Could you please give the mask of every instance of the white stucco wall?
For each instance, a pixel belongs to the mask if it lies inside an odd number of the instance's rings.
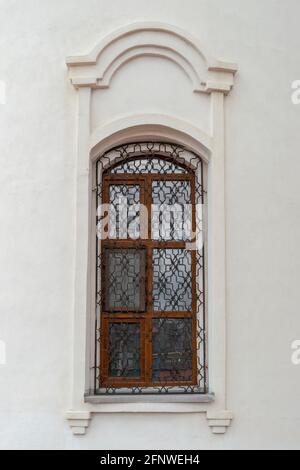
[[[300,107],[291,102],[291,83],[300,78],[299,43],[299,23],[300,6],[298,0],[185,0],[116,0],[110,3],[103,0],[0,0],[0,79],[6,83],[6,104],[0,105],[0,340],[6,343],[6,364],[0,366],[0,448],[74,448],[78,449],[127,448],[213,448],[300,447],[300,367],[291,363],[291,343],[300,337],[300,254],[298,243],[300,236],[300,193],[299,189]],[[213,56],[238,62],[239,68],[234,90],[226,100],[226,145],[228,345],[227,371],[228,405],[236,417],[225,435],[213,436],[203,415],[116,414],[95,416],[85,437],[73,436],[63,415],[69,406],[71,382],[73,286],[74,282],[75,208],[76,92],[67,79],[66,56],[90,51],[103,35],[130,22],[139,20],[160,21],[176,25],[198,37],[205,50]],[[93,122],[100,123],[127,112],[167,112],[207,129],[207,97],[199,97],[199,108],[186,97],[186,77],[178,78],[170,89],[165,77],[175,66],[150,59],[144,63],[133,62],[115,77],[114,87],[107,91],[99,91],[93,105]],[[149,79],[155,90],[151,99],[142,89],[149,87]]]

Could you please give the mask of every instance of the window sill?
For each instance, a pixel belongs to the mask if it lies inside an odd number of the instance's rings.
[[[85,396],[85,403],[94,404],[92,405],[103,404],[124,404],[147,403],[152,403],[157,404],[162,403],[166,404],[175,403],[185,403],[189,404],[202,403],[210,403],[214,402],[215,398],[214,394],[180,394],[174,395],[169,394],[159,395],[148,395],[144,394],[142,395],[91,395]]]
[[[215,394],[195,395],[163,395],[159,396],[155,395],[120,396],[99,396],[91,395],[85,397],[85,405],[82,404],[79,408],[68,411],[66,415],[74,435],[80,435],[85,434],[93,415],[98,414],[105,413],[164,413],[168,414],[179,413],[205,413],[209,426],[214,434],[224,434],[230,425],[234,414],[230,411],[216,408]]]

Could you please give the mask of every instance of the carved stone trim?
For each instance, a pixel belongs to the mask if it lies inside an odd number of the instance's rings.
[[[208,424],[210,427],[213,434],[225,434],[227,430],[227,429],[231,424],[231,422],[233,418],[233,413],[230,411],[223,411],[219,412],[208,412],[207,415]]]
[[[197,40],[187,33],[176,27],[159,23],[142,22],[123,27],[104,38],[97,44],[91,52],[86,55],[67,57],[66,62],[69,69],[71,81],[75,88],[88,87],[94,89],[105,89],[110,87],[113,76],[130,61],[140,57],[159,57],[176,63],[185,73],[189,78],[194,92],[210,94],[214,91],[219,91],[226,94],[230,92],[233,84],[233,78],[237,70],[237,64],[208,58],[199,45]]]
[[[66,413],[66,417],[68,421],[72,431],[74,435],[83,435],[86,433],[86,429],[88,428],[91,418],[91,413],[88,411],[70,411]]]

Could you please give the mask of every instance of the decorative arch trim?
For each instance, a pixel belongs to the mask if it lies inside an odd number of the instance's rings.
[[[86,55],[74,56],[67,57],[66,61],[69,66],[79,66],[83,64],[88,65],[96,65],[96,64],[104,50],[116,41],[125,37],[125,36],[132,35],[139,32],[146,31],[155,32],[157,33],[162,32],[170,34],[187,43],[199,54],[206,63],[210,63],[203,51],[201,47],[193,36],[179,28],[172,25],[155,22],[139,22],[129,24],[111,33],[104,38]]]
[[[141,45],[134,46],[125,50],[111,62],[104,72],[103,76],[97,79],[97,88],[101,89],[109,88],[114,75],[125,65],[131,61],[143,57],[154,57],[166,59],[178,65],[190,80],[193,86],[194,92],[205,92],[205,86],[201,80],[201,79],[194,67],[185,57],[176,51],[170,48],[151,44]]]
[[[132,60],[144,57],[154,57],[161,58],[171,61],[181,68],[190,80],[194,92],[205,93],[210,93],[217,88],[228,94],[233,84],[233,77],[237,70],[237,65],[221,61],[216,61],[206,56],[196,39],[189,34],[174,26],[160,23],[142,22],[126,26],[112,33],[100,41],[88,55],[67,57],[66,63],[70,71],[70,77],[73,84],[77,88],[86,86],[96,89],[105,89],[110,87],[114,76],[122,67]]]
[[[110,148],[112,140],[118,145],[123,143],[144,140],[167,140],[186,147],[198,154],[207,162],[209,161],[212,148],[212,139],[207,133],[187,122],[167,115],[153,114],[145,114],[141,115],[131,115],[123,117],[100,126],[94,130],[90,137],[90,149],[92,161]]]

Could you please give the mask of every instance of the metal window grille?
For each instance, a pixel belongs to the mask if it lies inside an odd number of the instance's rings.
[[[110,150],[97,161],[97,239],[96,312],[95,339],[96,344],[94,394],[207,393],[205,285],[205,249],[192,239],[194,231],[202,237],[202,218],[197,209],[205,204],[203,165],[201,158],[180,146],[166,143],[149,142],[129,144]],[[142,207],[148,209],[146,219]],[[126,202],[123,208],[119,201]],[[112,225],[110,217],[115,221]]]

